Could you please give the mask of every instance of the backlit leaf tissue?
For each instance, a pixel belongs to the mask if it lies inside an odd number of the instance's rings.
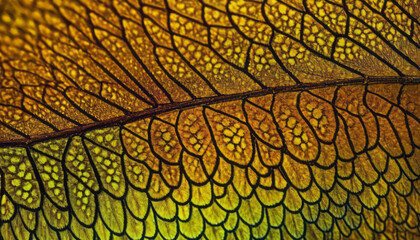
[[[411,0],[0,0],[0,239],[309,239],[420,239],[420,1]]]

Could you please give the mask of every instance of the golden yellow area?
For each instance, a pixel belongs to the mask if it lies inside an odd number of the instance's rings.
[[[258,1],[240,0],[222,1],[176,0],[157,1],[111,0],[103,1],[91,0],[77,1],[47,0],[37,1],[17,0],[3,0],[0,15],[0,49],[1,69],[0,122],[0,141],[8,141],[43,135],[152,108],[159,105],[188,101],[198,98],[235,94],[275,87],[331,80],[356,78],[366,76],[393,76],[406,75],[415,76],[420,74],[420,22],[420,9],[417,1],[368,1],[354,0],[345,2],[320,0],[300,1],[284,1],[280,0]]]
[[[1,148],[0,165],[4,186],[0,209],[2,218],[1,234],[6,237],[19,231],[18,238],[31,235],[29,231],[17,224],[31,225],[31,219],[36,218],[38,225],[32,227],[39,238],[71,233],[85,239],[91,239],[95,235],[103,237],[125,235],[131,238],[146,237],[160,237],[169,239],[206,237],[212,239],[218,239],[231,234],[248,239],[257,237],[275,239],[281,233],[293,238],[305,237],[309,239],[332,236],[353,239],[386,236],[390,238],[403,234],[414,239],[419,233],[416,227],[420,209],[420,196],[417,182],[420,174],[418,137],[420,124],[414,108],[402,106],[418,105],[417,98],[408,98],[418,87],[414,84],[353,85],[271,94],[165,113],[123,125],[87,131],[81,136],[74,136],[41,142],[27,148],[13,147]]]
[[[420,5],[418,0],[221,0],[0,0],[0,239],[333,239],[420,239],[420,37]]]

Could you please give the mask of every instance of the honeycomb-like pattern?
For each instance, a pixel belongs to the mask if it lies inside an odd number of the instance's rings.
[[[365,236],[394,236],[393,223],[399,226],[398,233],[416,237],[418,224],[411,219],[419,217],[420,209],[417,182],[420,174],[418,138],[419,126],[415,84],[360,84],[344,86],[320,88],[278,93],[163,113],[123,125],[91,130],[81,135],[41,142],[27,147],[2,148],[2,195],[0,207],[2,224],[1,235],[15,234],[19,239],[34,234],[39,238],[69,232],[91,239],[94,235],[103,236],[120,235],[176,238],[182,235],[193,238],[197,236],[218,237],[233,234],[247,238],[255,237],[274,238],[281,233],[293,238],[330,236],[331,230],[338,237],[358,238]]]
[[[34,151],[30,153],[34,161],[43,183],[43,185],[47,193],[56,203],[62,207],[67,207],[67,201],[63,182],[64,178],[64,173],[62,168],[61,161],[50,157],[46,155]]]
[[[28,156],[26,149],[21,148],[17,148],[9,149],[1,149],[1,157],[0,168],[4,177],[1,181],[5,183],[5,188],[9,192],[14,201],[18,203],[26,206],[33,209],[38,208],[41,200],[41,196],[39,184],[36,179],[35,173],[32,166]],[[2,202],[7,202],[6,198]]]
[[[0,5],[0,239],[344,239],[419,239],[420,113],[419,95],[420,55],[420,8],[417,0],[220,0],[89,0],[47,1],[5,0]]]
[[[2,11],[0,24],[2,57],[1,68],[3,93],[0,97],[0,130],[5,133],[0,136],[2,142],[43,135],[122,117],[128,114],[152,109],[158,105],[179,103],[199,98],[242,93],[317,81],[358,78],[368,76],[411,76],[420,74],[419,7],[418,1],[349,0],[345,2],[320,0],[297,0],[239,1],[235,0],[213,1],[186,0],[150,1],[115,0],[104,2],[93,0],[82,2],[76,0],[55,2],[44,1],[38,5],[32,5],[23,0],[19,0],[17,4],[7,3],[7,10]]]

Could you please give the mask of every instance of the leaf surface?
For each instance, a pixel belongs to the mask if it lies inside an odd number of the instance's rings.
[[[420,9],[417,1],[326,1],[322,0],[292,1],[131,0],[6,1],[0,3],[0,236],[7,239],[52,238],[108,239],[113,238],[213,239],[346,238],[418,238],[420,213],[420,101]]]

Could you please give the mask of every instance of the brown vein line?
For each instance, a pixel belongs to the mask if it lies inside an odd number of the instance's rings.
[[[141,119],[157,115],[163,113],[175,110],[195,107],[229,101],[244,99],[249,97],[253,97],[284,92],[303,91],[319,88],[349,85],[380,84],[420,84],[420,76],[402,77],[395,77],[384,76],[380,77],[371,77],[347,79],[342,79],[326,81],[315,83],[303,83],[298,85],[288,86],[283,86],[261,89],[253,91],[235,94],[210,97],[195,99],[191,101],[180,102],[160,105],[156,107],[137,112],[130,113],[126,115],[92,123],[56,132],[37,135],[27,139],[20,139],[8,141],[0,141],[0,147],[13,146],[27,146],[42,141],[74,135],[82,135],[85,131],[111,126],[122,125]]]

